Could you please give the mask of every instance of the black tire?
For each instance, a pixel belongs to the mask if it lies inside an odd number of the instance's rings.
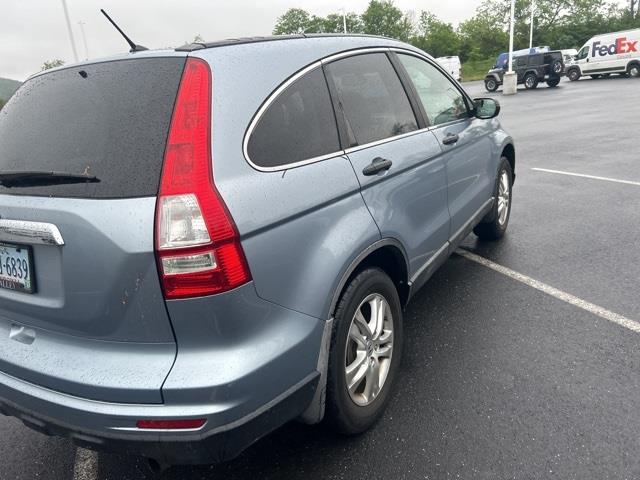
[[[547,85],[552,88],[558,86],[560,82],[560,78],[549,78],[547,81]]]
[[[628,66],[627,73],[628,73],[630,77],[634,77],[636,78],[640,77],[640,63],[633,63]]]
[[[498,88],[498,82],[495,78],[491,77],[485,79],[485,87],[488,92],[495,92]]]
[[[495,201],[492,209],[486,217],[473,230],[476,235],[482,240],[487,240],[491,241],[501,239],[504,235],[507,229],[510,217],[512,203],[513,181],[513,172],[511,165],[506,157],[502,157],[500,166],[496,180],[494,192]],[[509,184],[509,200],[507,208],[506,217],[502,223],[500,220],[499,211],[498,207],[499,203],[499,186],[501,177],[504,171],[506,173]]]
[[[550,66],[550,71],[554,74],[559,76],[562,72],[564,67],[562,61],[560,60],[554,60]]]
[[[594,74],[589,76],[593,79],[598,79],[602,76],[598,74]]]
[[[327,384],[326,411],[325,420],[327,424],[339,433],[350,435],[361,433],[373,426],[381,417],[388,402],[401,360],[403,342],[402,321],[402,309],[398,293],[394,284],[387,274],[379,268],[367,268],[355,276],[348,285],[342,295],[335,312],[330,351]],[[378,294],[386,300],[392,316],[393,332],[392,352],[388,367],[388,372],[377,396],[367,405],[360,406],[352,398],[347,388],[346,371],[348,348],[351,341],[349,331],[356,312],[366,298],[373,294]],[[365,357],[366,363],[370,361],[368,352]]]
[[[568,71],[567,75],[570,81],[575,81],[579,80],[581,76],[580,72],[577,68],[573,68]]]
[[[533,89],[537,88],[538,84],[538,79],[535,73],[529,73],[525,75],[523,82],[525,86],[526,89]]]
[[[602,74],[602,78],[608,78],[612,75],[609,73],[604,73],[606,74]]]

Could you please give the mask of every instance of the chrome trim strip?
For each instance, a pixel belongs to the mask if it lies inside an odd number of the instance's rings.
[[[453,243],[462,232],[466,229],[476,220],[478,216],[480,216],[487,207],[493,204],[495,197],[492,196],[472,215],[470,219],[457,230],[455,234],[450,237],[449,243]]]
[[[12,243],[23,243],[33,245],[48,245],[61,246],[65,244],[62,236],[57,226],[49,223],[16,220],[0,219],[0,241]]]
[[[333,54],[320,60],[323,65],[339,59],[366,53],[386,52],[390,51],[390,47],[368,47],[366,48],[356,49]]]
[[[455,242],[457,237],[466,229],[477,220],[480,215],[482,215],[487,207],[493,204],[495,197],[492,197],[485,202],[471,217],[467,222],[458,229],[455,234],[451,236],[447,242],[441,247],[428,259],[426,263],[421,266],[411,278],[409,284],[413,285],[423,272],[427,270],[442,254],[444,250],[450,247]]]
[[[434,253],[425,264],[423,264],[411,278],[409,283],[412,285],[419,278],[421,274],[431,266],[450,245],[449,241],[448,241]]]
[[[417,130],[386,138],[372,142],[361,145],[354,146],[349,148],[344,151],[344,154],[348,155],[349,153],[353,153],[362,150],[384,144],[392,141],[397,140],[408,137],[418,134],[423,133],[430,131],[434,127],[429,127]]]

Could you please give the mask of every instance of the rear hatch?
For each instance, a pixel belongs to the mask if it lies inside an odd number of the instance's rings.
[[[174,361],[176,347],[158,276],[154,252],[154,217],[165,148],[173,109],[186,57],[136,57],[66,68],[32,78],[26,82],[0,112],[0,322],[0,372],[52,389],[97,400],[137,403],[161,403],[161,387]]]

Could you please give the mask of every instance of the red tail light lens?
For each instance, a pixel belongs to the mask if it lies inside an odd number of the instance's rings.
[[[199,429],[206,423],[206,419],[182,419],[180,420],[138,420],[136,423],[137,428],[142,429],[180,430]]]
[[[214,183],[211,152],[211,73],[206,61],[190,57],[186,62],[174,109],[165,155],[156,214],[156,254],[165,298],[172,299],[209,295],[233,289],[249,281],[251,277],[235,225]]]

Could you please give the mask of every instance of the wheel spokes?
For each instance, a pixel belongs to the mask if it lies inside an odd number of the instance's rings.
[[[350,393],[354,393],[361,383],[366,377],[368,370],[368,365],[366,353],[365,351],[358,351],[354,360],[350,365],[346,367],[346,373],[347,387]]]
[[[357,324],[357,327],[360,331],[366,337],[372,337],[372,332],[369,324],[362,313],[361,308],[359,308],[356,312],[354,319],[354,324]]]
[[[358,345],[358,350],[366,348],[366,339],[354,321],[351,326],[349,333],[349,338]]]
[[[366,376],[366,381],[364,389],[362,395],[366,402],[371,402],[378,394],[380,390],[380,365],[378,360],[372,360],[369,365]]]

